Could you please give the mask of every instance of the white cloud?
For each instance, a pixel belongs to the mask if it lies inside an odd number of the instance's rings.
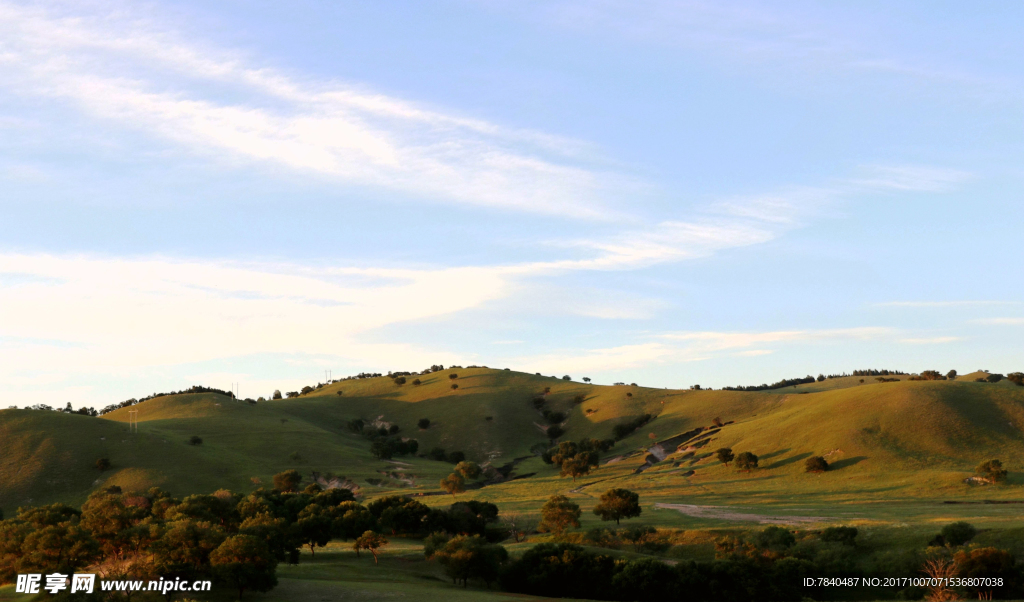
[[[1018,317],[1000,317],[996,318],[991,318],[971,320],[971,323],[989,325],[1024,325],[1024,318]]]
[[[977,306],[1017,304],[1020,302],[1012,301],[980,300],[962,300],[958,301],[899,301],[879,303],[873,305],[877,307],[898,307],[915,308],[938,307],[964,307]]]
[[[903,192],[929,192],[936,193],[948,191],[970,178],[971,174],[960,170],[940,168],[928,166],[873,166],[867,169],[867,174],[862,178],[850,180],[853,185],[877,190],[889,190]]]
[[[812,330],[797,330],[758,332],[690,332],[668,333],[659,336],[664,339],[683,342],[693,347],[708,351],[719,351],[746,348],[767,343],[796,343],[835,340],[865,340],[880,339],[892,336],[897,330],[884,327],[858,327],[856,328]]]
[[[948,336],[942,337],[931,337],[907,338],[899,339],[900,343],[919,345],[923,345],[942,344],[954,342],[962,340],[962,337]]]
[[[267,68],[251,65],[240,56],[184,41],[141,20],[114,14],[85,16],[0,2],[0,86],[25,96],[61,99],[93,116],[123,128],[131,128],[178,143],[184,149],[221,159],[226,155],[242,160],[262,162],[317,175],[337,183],[388,188],[436,200],[590,218],[610,218],[609,199],[618,195],[639,193],[642,187],[627,177],[593,170],[579,163],[581,156],[593,153],[586,144],[539,132],[504,128],[489,122],[422,108],[409,102],[330,81],[304,82]]]

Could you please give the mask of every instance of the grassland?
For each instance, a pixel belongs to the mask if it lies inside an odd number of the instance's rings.
[[[215,393],[159,397],[138,405],[138,433],[129,432],[127,408],[97,418],[31,410],[0,410],[0,506],[9,517],[20,506],[62,501],[76,505],[99,486],[115,485],[139,491],[157,485],[179,496],[222,489],[245,492],[269,483],[273,474],[289,468],[342,475],[358,484],[363,500],[391,493],[415,494],[427,505],[449,505],[454,498],[439,493],[438,481],[453,465],[416,456],[377,461],[370,453],[368,441],[345,427],[353,417],[401,425],[403,435],[418,439],[421,453],[435,447],[464,451],[470,459],[499,466],[514,462],[515,479],[470,490],[456,498],[488,500],[505,509],[533,515],[552,493],[567,494],[583,507],[583,529],[604,525],[589,511],[606,488],[623,487],[639,492],[643,508],[642,523],[676,530],[681,557],[710,558],[713,537],[779,523],[808,530],[832,524],[859,525],[869,548],[922,547],[946,523],[965,519],[982,529],[979,540],[1024,552],[1024,500],[1024,389],[1007,382],[977,383],[972,376],[953,381],[876,382],[873,378],[850,377],[762,392],[669,390],[630,386],[597,386],[510,371],[457,369],[459,389],[451,390],[450,370],[421,376],[422,385],[397,385],[387,377],[337,382],[300,397],[249,405]],[[461,591],[440,580],[439,567],[421,559],[417,542],[395,545],[378,568],[356,559],[338,543],[312,562],[280,567],[281,587],[254,600],[375,599],[401,594],[405,599],[510,599],[499,592]],[[609,438],[615,425],[645,413],[656,417],[604,455],[600,468],[573,483],[535,454],[548,445],[544,419],[531,400],[543,395],[546,408],[566,413],[564,439]],[[983,487],[964,483],[980,461],[999,457],[1010,472],[1007,484]],[[748,473],[721,464],[709,453],[720,446],[758,454],[761,467]],[[680,434],[711,426],[717,417],[726,426],[703,431],[709,442],[691,452],[675,452]],[[825,455],[833,468],[824,474],[805,473],[803,463],[811,455]],[[648,447],[664,441],[668,458],[647,466]],[[111,459],[112,469],[100,473],[93,465],[99,456]],[[415,427],[419,418],[430,418],[428,430]],[[188,444],[193,434],[204,439],[201,445]]]

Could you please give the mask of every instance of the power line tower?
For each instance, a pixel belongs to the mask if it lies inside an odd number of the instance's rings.
[[[138,410],[129,410],[129,432],[138,433]]]

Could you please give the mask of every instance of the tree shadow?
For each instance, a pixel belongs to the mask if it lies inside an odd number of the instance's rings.
[[[806,453],[799,454],[774,462],[765,468],[772,469],[780,467],[800,461],[812,456],[812,452],[804,452]]]
[[[787,453],[792,450],[791,448],[787,448],[772,452],[766,453],[760,456],[759,459],[770,459],[777,456]]]
[[[867,459],[867,456],[857,456],[836,461],[829,464],[829,471],[836,470],[855,465]]]

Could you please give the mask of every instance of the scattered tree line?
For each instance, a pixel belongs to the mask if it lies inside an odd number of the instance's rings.
[[[69,401],[63,409],[53,407],[42,403],[30,405],[25,407],[26,410],[51,411],[61,413],[76,414],[94,417],[100,414],[93,407],[82,407],[77,410],[73,409]],[[17,405],[12,405],[7,408],[10,409],[18,409]]]
[[[577,477],[584,476],[599,465],[599,453],[608,451],[614,446],[615,440],[601,440],[585,438],[578,442],[566,441],[542,453],[542,460],[546,463],[558,466],[561,470],[560,476],[571,476],[574,482]]]
[[[370,451],[378,459],[389,459],[395,456],[415,455],[420,447],[416,439],[407,438],[400,435],[400,428],[397,424],[375,427],[366,423],[361,419],[357,418],[347,422],[347,427],[351,432],[360,434],[371,442]]]

